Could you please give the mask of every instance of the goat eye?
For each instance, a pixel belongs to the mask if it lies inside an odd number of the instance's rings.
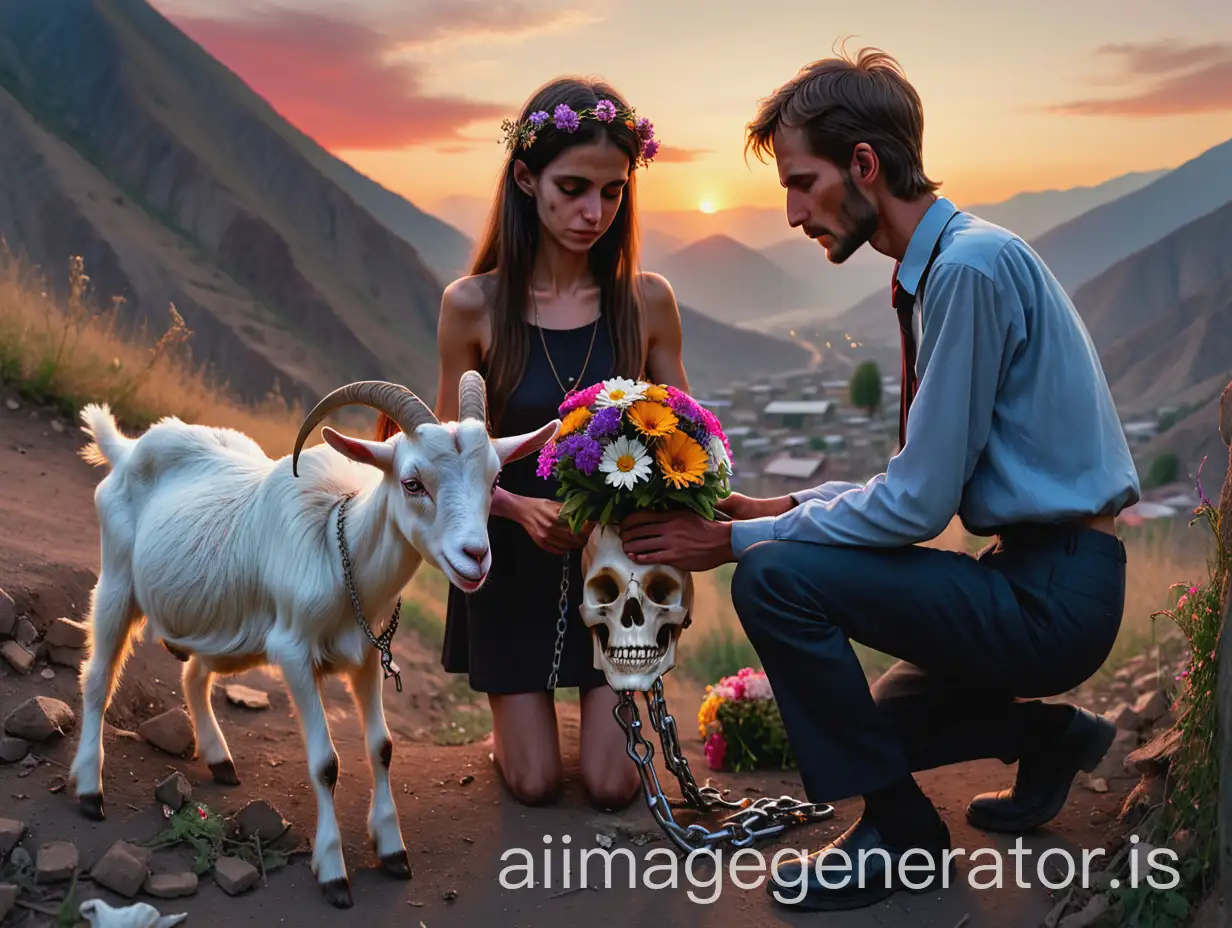
[[[409,494],[415,496],[426,495],[426,489],[419,480],[412,478],[407,480],[403,481],[404,490]]]

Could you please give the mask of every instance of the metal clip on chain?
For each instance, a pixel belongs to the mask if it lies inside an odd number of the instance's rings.
[[[660,676],[645,697],[649,717],[663,747],[665,764],[680,784],[684,800],[673,803],[663,794],[653,762],[654,747],[641,735],[641,724],[634,692],[621,690],[614,714],[627,735],[627,752],[636,764],[651,813],[667,836],[685,853],[728,845],[734,848],[747,848],[762,838],[778,834],[793,825],[802,825],[829,819],[835,812],[831,805],[797,800],[787,795],[734,802],[723,798],[720,790],[710,785],[698,786],[680,746],[674,718],[668,713]],[[684,827],[676,822],[671,810],[672,804],[702,811],[728,809],[737,810],[720,820],[721,828],[711,831],[699,823]]]
[[[382,666],[385,678],[394,677],[397,692],[402,693],[402,684],[399,666],[394,662],[391,650],[392,640],[398,626],[402,601],[399,596],[388,625],[379,637],[375,636],[364,616],[354,584],[350,557],[344,531],[345,511],[355,494],[351,493],[343,497],[339,507],[337,533],[346,585],[351,598],[358,623],[364,631],[372,645],[380,651]]]

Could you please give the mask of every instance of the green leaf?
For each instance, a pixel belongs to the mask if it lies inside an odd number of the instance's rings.
[[[602,524],[610,524],[611,517],[615,506],[618,500],[618,496],[611,496],[608,500],[599,517],[598,522]]]

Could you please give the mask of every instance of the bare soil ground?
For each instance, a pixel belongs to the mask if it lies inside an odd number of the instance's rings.
[[[1133,778],[1114,778],[1103,795],[1076,784],[1064,813],[1050,826],[1023,839],[1026,888],[1017,886],[1008,838],[978,832],[967,825],[962,812],[973,794],[1011,783],[1014,770],[991,760],[921,774],[919,780],[947,820],[956,847],[998,849],[1006,865],[1000,889],[974,890],[968,881],[972,868],[988,862],[960,858],[957,886],[927,895],[902,896],[865,910],[821,916],[784,911],[761,888],[741,890],[725,876],[716,900],[713,887],[690,887],[680,860],[678,888],[654,890],[644,886],[646,868],[664,863],[666,842],[641,799],[619,815],[602,815],[587,804],[576,773],[578,705],[562,701],[558,706],[569,779],[565,795],[553,806],[527,809],[504,792],[485,741],[443,747],[429,734],[450,712],[443,695],[449,683],[436,658],[410,633],[398,636],[405,691],[386,687],[386,707],[395,736],[394,791],[414,872],[411,882],[397,882],[381,872],[364,833],[370,782],[353,704],[339,681],[327,685],[327,708],[342,768],[336,798],[356,907],[344,913],[329,906],[315,885],[306,857],[297,857],[247,894],[229,898],[206,875],[195,897],[173,900],[146,899],[165,913],[188,912],[190,925],[337,925],[360,919],[371,925],[619,925],[706,924],[716,926],[823,923],[844,926],[1039,926],[1055,902],[1034,866],[1045,848],[1064,848],[1081,860],[1081,848],[1100,849]],[[173,769],[184,771],[198,800],[222,812],[234,811],[253,799],[265,799],[283,812],[301,841],[311,840],[316,820],[297,722],[279,680],[259,670],[236,679],[269,692],[273,707],[260,713],[231,706],[216,687],[215,708],[232,747],[242,786],[215,786],[202,760],[175,758],[116,733],[181,702],[180,664],[158,644],[143,641],[128,664],[104,733],[108,820],[92,823],[80,815],[66,774],[76,743],[75,733],[35,747],[43,763],[24,775],[20,765],[0,765],[0,815],[28,824],[24,846],[33,856],[42,842],[65,839],[78,844],[83,872],[116,840],[148,841],[164,824],[152,790]],[[75,456],[84,438],[75,428],[53,431],[49,412],[6,409],[0,402],[0,582],[41,631],[58,616],[85,617],[98,563],[98,537],[91,493],[101,474]],[[612,886],[565,892],[561,869],[561,839],[569,834],[573,850],[595,846],[597,833],[623,825],[615,847],[627,847],[638,861],[637,888],[629,889],[629,868],[617,859]],[[33,694],[54,696],[80,712],[78,680],[73,671],[57,666],[52,677],[18,675],[0,660],[0,716]],[[545,834],[554,837],[552,884],[506,891],[499,883],[505,849],[528,848],[541,860]],[[693,684],[670,673],[664,681],[690,762],[700,781],[707,773],[693,721],[701,696]],[[815,848],[857,820],[859,801],[838,803],[834,818],[759,845],[768,860],[778,848]],[[733,795],[804,795],[798,778],[790,773],[717,775]],[[116,906],[127,901],[85,880],[78,884],[78,900],[99,895]],[[4,925],[53,924],[47,916],[18,908]],[[677,796],[670,775],[658,762],[665,789]],[[629,837],[647,833],[658,839],[639,847]],[[588,882],[601,884],[602,864]],[[576,853],[570,888],[578,884]]]

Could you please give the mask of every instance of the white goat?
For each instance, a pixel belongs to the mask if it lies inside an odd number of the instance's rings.
[[[232,757],[211,707],[213,677],[270,663],[280,669],[298,716],[318,805],[312,869],[330,903],[347,908],[352,901],[333,801],[338,765],[318,687],[318,674],[346,673],[363,729],[374,783],[367,828],[380,862],[393,875],[409,880],[411,872],[388,779],[392,744],[383,714],[380,654],[359,625],[345,576],[338,533],[341,504],[348,499],[343,524],[358,605],[378,637],[395,600],[424,559],[465,591],[483,584],[491,562],[487,531],[492,491],[501,465],[536,451],[556,434],[559,419],[526,436],[488,437],[484,380],[472,370],[461,377],[459,422],[442,423],[409,389],[384,382],[356,382],[331,393],[306,417],[292,455],[272,461],[255,442],[239,432],[163,419],[135,441],[121,434],[107,406],[89,405],[80,414],[93,441],[82,453],[88,462],[112,467],[94,494],[101,531],[101,570],[91,603],[89,660],[84,672],[82,726],[72,773],[83,814],[103,819],[101,730],[105,712],[129,651],[131,635],[143,615],[154,633],[182,661],[184,694],[196,733],[198,751],[219,783],[238,784]],[[382,410],[401,430],[384,443],[348,437],[325,427],[325,444],[300,452],[312,429],[333,410],[352,403]]]

